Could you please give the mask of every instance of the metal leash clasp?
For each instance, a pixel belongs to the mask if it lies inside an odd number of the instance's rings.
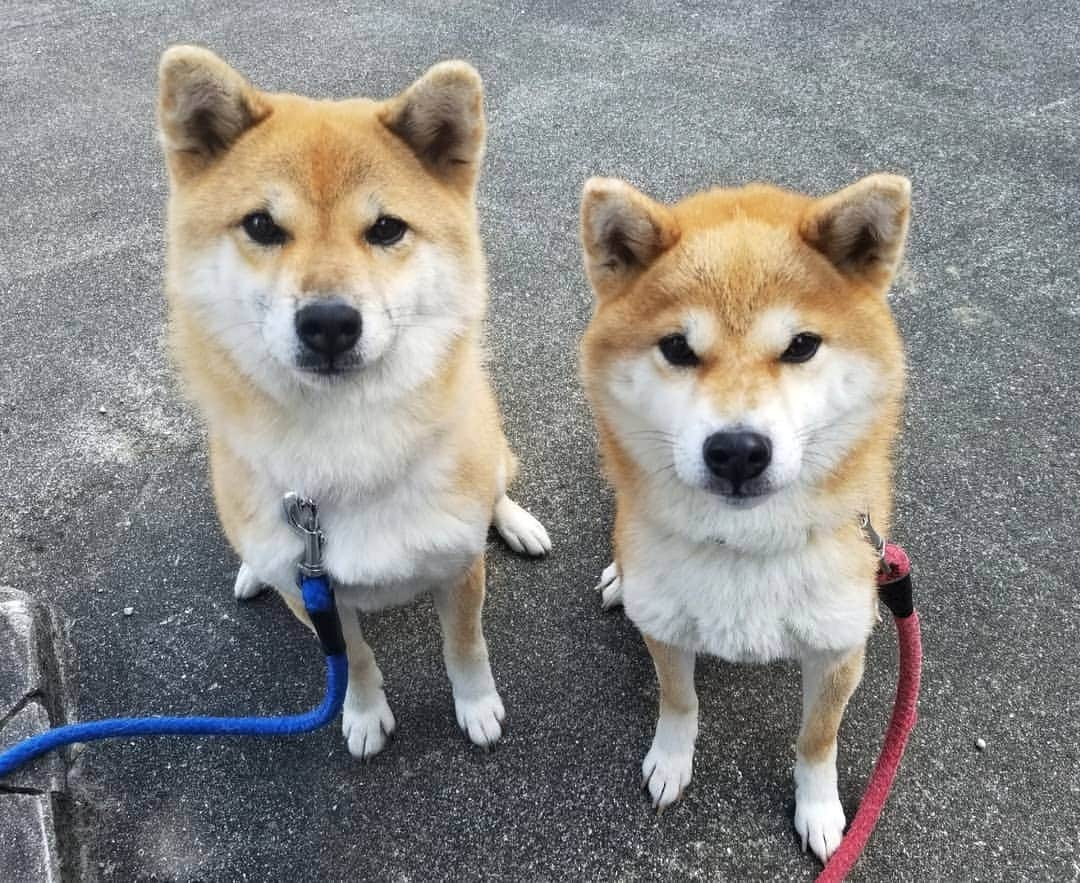
[[[878,534],[871,522],[869,512],[860,514],[859,519],[859,526],[865,537],[873,547],[883,567],[884,567],[886,555],[886,540]]]
[[[283,506],[286,522],[304,539],[304,552],[299,565],[301,576],[313,577],[325,575],[326,571],[323,561],[323,548],[325,544],[325,536],[319,525],[317,504],[312,500],[300,496],[294,492],[288,492],[283,499]]]

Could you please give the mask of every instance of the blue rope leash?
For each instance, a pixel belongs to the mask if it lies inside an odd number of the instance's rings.
[[[324,574],[301,577],[301,589],[305,605],[326,656],[327,672],[325,696],[320,706],[304,714],[278,717],[160,717],[120,718],[73,724],[57,728],[27,739],[0,753],[0,778],[7,775],[34,759],[53,750],[73,744],[113,738],[177,735],[190,736],[217,735],[266,736],[284,736],[305,733],[319,729],[337,717],[342,707],[347,686],[348,672],[344,641],[330,583]]]

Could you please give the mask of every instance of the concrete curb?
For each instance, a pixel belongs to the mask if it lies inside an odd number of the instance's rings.
[[[0,587],[0,749],[54,726],[64,725],[75,716],[69,662],[72,653],[59,618],[49,606],[12,587]],[[71,824],[72,802],[67,782],[73,759],[70,752],[55,752],[0,780],[0,865],[7,880],[59,881],[79,879],[79,848],[74,841],[75,826]]]

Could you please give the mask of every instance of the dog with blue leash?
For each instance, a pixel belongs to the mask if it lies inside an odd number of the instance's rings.
[[[261,92],[212,52],[182,45],[168,50],[161,60],[159,122],[170,182],[167,285],[170,343],[188,393],[206,420],[215,499],[224,531],[241,560],[234,594],[247,599],[267,585],[277,590],[301,620],[313,626],[293,578],[305,544],[279,516],[281,496],[292,490],[318,502],[327,573],[334,584],[349,664],[342,726],[351,754],[365,760],[381,750],[396,727],[373,651],[365,641],[358,616],[431,594],[438,612],[458,723],[472,742],[488,748],[501,738],[505,711],[491,671],[480,615],[485,593],[484,549],[490,524],[519,553],[542,556],[552,547],[544,527],[505,494],[517,468],[482,361],[481,327],[487,297],[485,264],[477,227],[475,192],[485,141],[482,87],[477,71],[461,61],[439,63],[398,96],[382,101],[359,98],[334,102]]]

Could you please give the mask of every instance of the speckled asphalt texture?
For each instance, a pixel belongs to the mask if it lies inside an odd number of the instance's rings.
[[[822,194],[876,169],[903,172],[915,181],[910,255],[892,297],[910,351],[911,383],[898,476],[897,534],[914,558],[926,653],[922,715],[889,806],[856,872],[856,879],[1075,880],[1080,872],[1080,723],[1077,585],[1080,291],[1080,10],[1072,3],[782,3],[738,4],[520,3],[280,3],[6,3],[0,25],[0,582],[57,603],[71,620],[83,719],[132,712],[271,713],[315,704],[323,681],[319,648],[274,598],[237,606],[230,590],[236,563],[215,522],[199,425],[176,393],[161,346],[164,174],[153,131],[156,57],[173,41],[210,45],[264,87],[330,96],[390,95],[439,58],[467,57],[487,81],[490,138],[479,203],[491,270],[490,357],[510,436],[524,464],[516,495],[545,521],[557,547],[550,559],[531,563],[491,542],[487,634],[510,721],[507,739],[490,755],[469,747],[455,726],[430,603],[376,617],[367,625],[401,729],[390,749],[367,766],[351,760],[336,729],[291,741],[165,740],[91,746],[83,753],[81,782],[91,854],[86,876],[117,880],[812,879],[817,867],[794,843],[790,771],[799,700],[794,667],[700,666],[702,721],[694,783],[682,804],[656,819],[637,787],[655,713],[655,682],[642,642],[621,614],[602,615],[591,587],[608,559],[612,498],[598,475],[591,424],[576,377],[576,346],[591,307],[576,244],[578,190],[589,174],[619,175],[665,199],[712,185],[763,179]],[[851,815],[877,750],[894,689],[895,639],[888,621],[872,636],[867,674],[842,727],[840,788]]]

